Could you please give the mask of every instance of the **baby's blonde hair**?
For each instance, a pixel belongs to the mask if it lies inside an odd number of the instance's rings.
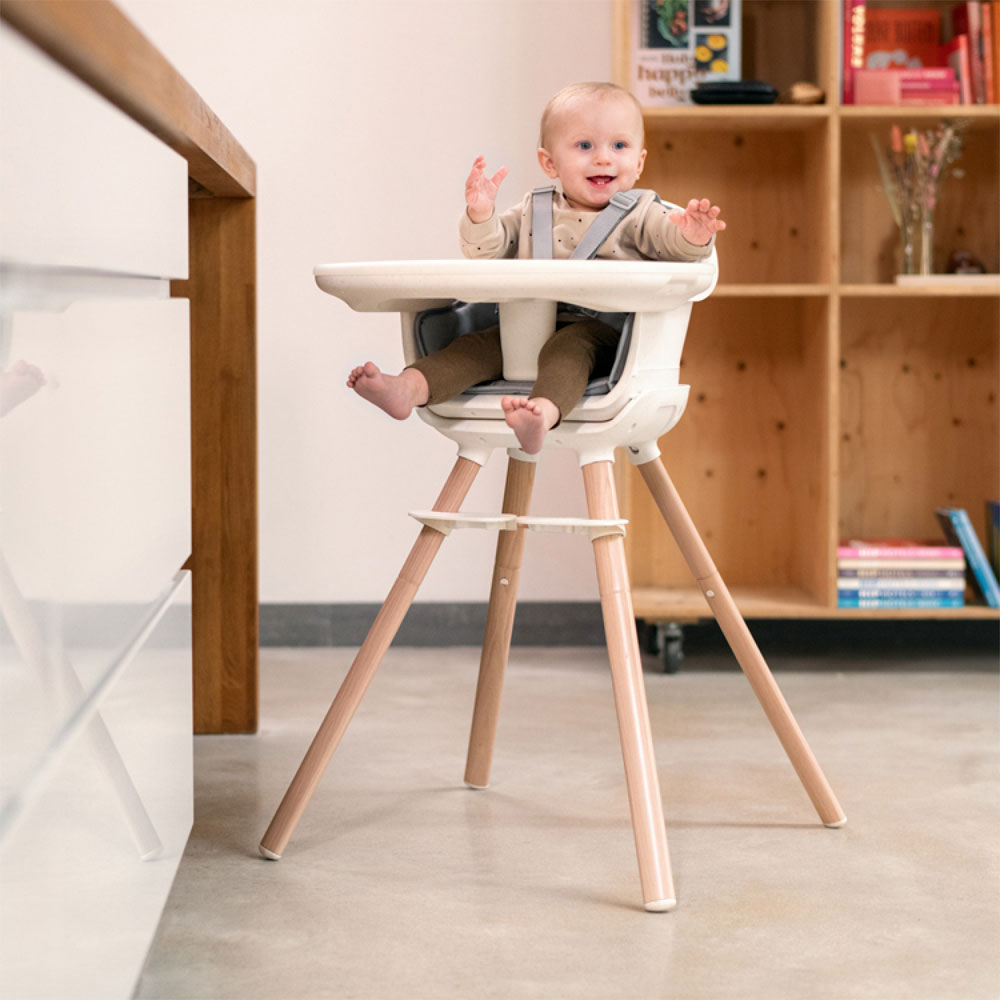
[[[549,100],[542,114],[539,138],[539,146],[546,149],[546,136],[555,118],[577,102],[594,98],[601,100],[623,99],[631,103],[634,107],[639,126],[640,138],[643,138],[642,108],[640,102],[630,91],[609,82],[584,82],[570,85],[562,89]]]

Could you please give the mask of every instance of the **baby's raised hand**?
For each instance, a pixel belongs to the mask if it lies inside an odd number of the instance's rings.
[[[708,199],[691,199],[685,209],[671,213],[669,217],[670,221],[677,225],[688,242],[697,245],[705,245],[709,243],[716,232],[726,229],[726,223],[718,218],[720,211],[719,207],[712,205]]]
[[[476,223],[485,222],[492,216],[497,193],[500,186],[509,171],[506,167],[501,167],[492,178],[485,176],[485,157],[479,156],[474,162],[472,170],[466,182],[465,194],[469,219]]]

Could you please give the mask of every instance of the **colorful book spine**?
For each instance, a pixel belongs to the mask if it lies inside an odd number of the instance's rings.
[[[964,0],[952,7],[952,27],[955,36],[966,35],[968,42],[972,103],[982,104],[986,102],[983,50],[982,12],[980,0]]]
[[[986,103],[996,103],[996,86],[994,54],[994,41],[993,37],[995,29],[991,2],[981,2],[982,49],[984,72],[984,99]]]
[[[972,583],[980,592],[989,607],[1000,607],[1000,584],[988,561],[966,511],[961,508],[944,507],[937,510],[936,515],[947,538],[951,541],[960,545],[964,551]]]
[[[994,90],[993,99],[994,103],[1000,104],[1000,0],[993,0],[990,4],[992,32],[992,44],[994,75]]]
[[[838,598],[838,607],[850,609],[922,609],[929,610],[947,608],[959,608],[964,606],[964,599],[961,595],[954,598],[858,598],[849,597]]]
[[[847,543],[838,547],[837,551],[838,559],[872,559],[911,560],[916,559],[955,560],[964,559],[964,552],[960,545],[937,546],[912,542],[893,544],[886,542],[876,542],[866,543],[861,540]]]
[[[854,75],[855,103],[861,105],[910,106],[945,105],[957,104],[961,102],[959,86],[954,69],[949,66],[902,70],[857,70]]]
[[[838,582],[838,607],[879,609],[920,608],[928,609],[962,607],[964,603],[966,562],[963,550],[959,545],[930,543],[907,539],[870,539],[844,540],[837,550]]]
[[[990,562],[995,574],[1000,578],[1000,501],[986,501],[987,549]]]
[[[961,104],[973,104],[969,42],[967,35],[959,34],[940,48],[941,60],[954,70],[959,84]]]
[[[932,596],[941,591],[960,591],[964,589],[964,579],[960,577],[928,577],[868,578],[846,577],[841,574],[838,578],[838,590],[845,591],[864,592],[871,596],[875,596],[879,593],[893,592],[897,595],[905,591],[920,591],[919,596]]]
[[[898,568],[886,568],[879,564],[854,566],[850,565],[851,561],[838,563],[838,578],[843,579],[879,579],[883,580],[904,579],[908,580],[930,578],[944,579],[944,578],[964,580],[965,574],[965,563],[963,559],[949,565],[945,564],[939,567],[926,567],[923,561],[919,564],[921,568],[902,567]]]
[[[866,8],[866,0],[844,0],[842,83],[842,103],[846,105],[855,104],[854,89],[854,75],[856,70],[864,67],[864,56]]]

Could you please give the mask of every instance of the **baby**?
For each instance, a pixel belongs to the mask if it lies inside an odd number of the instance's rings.
[[[632,190],[642,171],[646,155],[641,107],[631,93],[609,83],[587,83],[566,87],[552,98],[543,112],[538,160],[545,175],[560,182],[561,191],[553,197],[553,258],[568,258],[615,193]],[[501,404],[507,421],[524,453],[540,452],[547,433],[580,401],[592,372],[613,359],[620,333],[601,321],[573,313],[558,316],[556,331],[539,353],[537,379],[528,397],[504,397]],[[405,419],[415,407],[450,399],[480,382],[502,378],[499,328],[461,335],[443,349],[416,361],[395,377],[382,372],[370,361],[350,372],[347,385],[397,419]],[[710,254],[716,233],[726,228],[718,208],[705,199],[692,199],[682,211],[665,207],[648,191],[597,252],[600,259],[701,260]],[[461,248],[466,258],[532,258],[530,193],[516,206],[498,217],[494,210],[498,190],[507,174],[505,167],[488,177],[484,157],[476,158],[465,186],[466,211],[460,223]]]

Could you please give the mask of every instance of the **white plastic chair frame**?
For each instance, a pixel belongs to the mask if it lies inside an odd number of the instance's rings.
[[[639,471],[823,823],[834,828],[846,822],[842,810],[661,462],[657,440],[681,418],[689,388],[678,383],[680,358],[692,303],[710,295],[718,275],[715,255],[701,263],[585,261],[427,261],[338,264],[316,268],[318,286],[360,311],[401,312],[405,359],[415,358],[414,319],[419,312],[458,301],[499,303],[505,378],[531,378],[539,347],[552,328],[557,302],[569,302],[601,312],[635,312],[628,358],[619,382],[605,396],[587,396],[546,438],[545,448],[568,447],[578,452],[590,518],[575,525],[590,535],[594,551],[644,908],[662,912],[676,905],[632,604],[613,471],[614,449],[622,446]],[[499,396],[469,394],[417,411],[427,423],[457,443],[459,456],[432,511],[415,515],[424,525],[261,842],[261,855],[278,860],[448,531],[457,526],[498,527],[499,534],[465,774],[466,784],[477,789],[488,785],[527,529],[554,530],[553,519],[528,518],[536,457],[524,454],[503,419]],[[476,474],[496,448],[507,448],[509,458],[501,516],[457,515]]]

